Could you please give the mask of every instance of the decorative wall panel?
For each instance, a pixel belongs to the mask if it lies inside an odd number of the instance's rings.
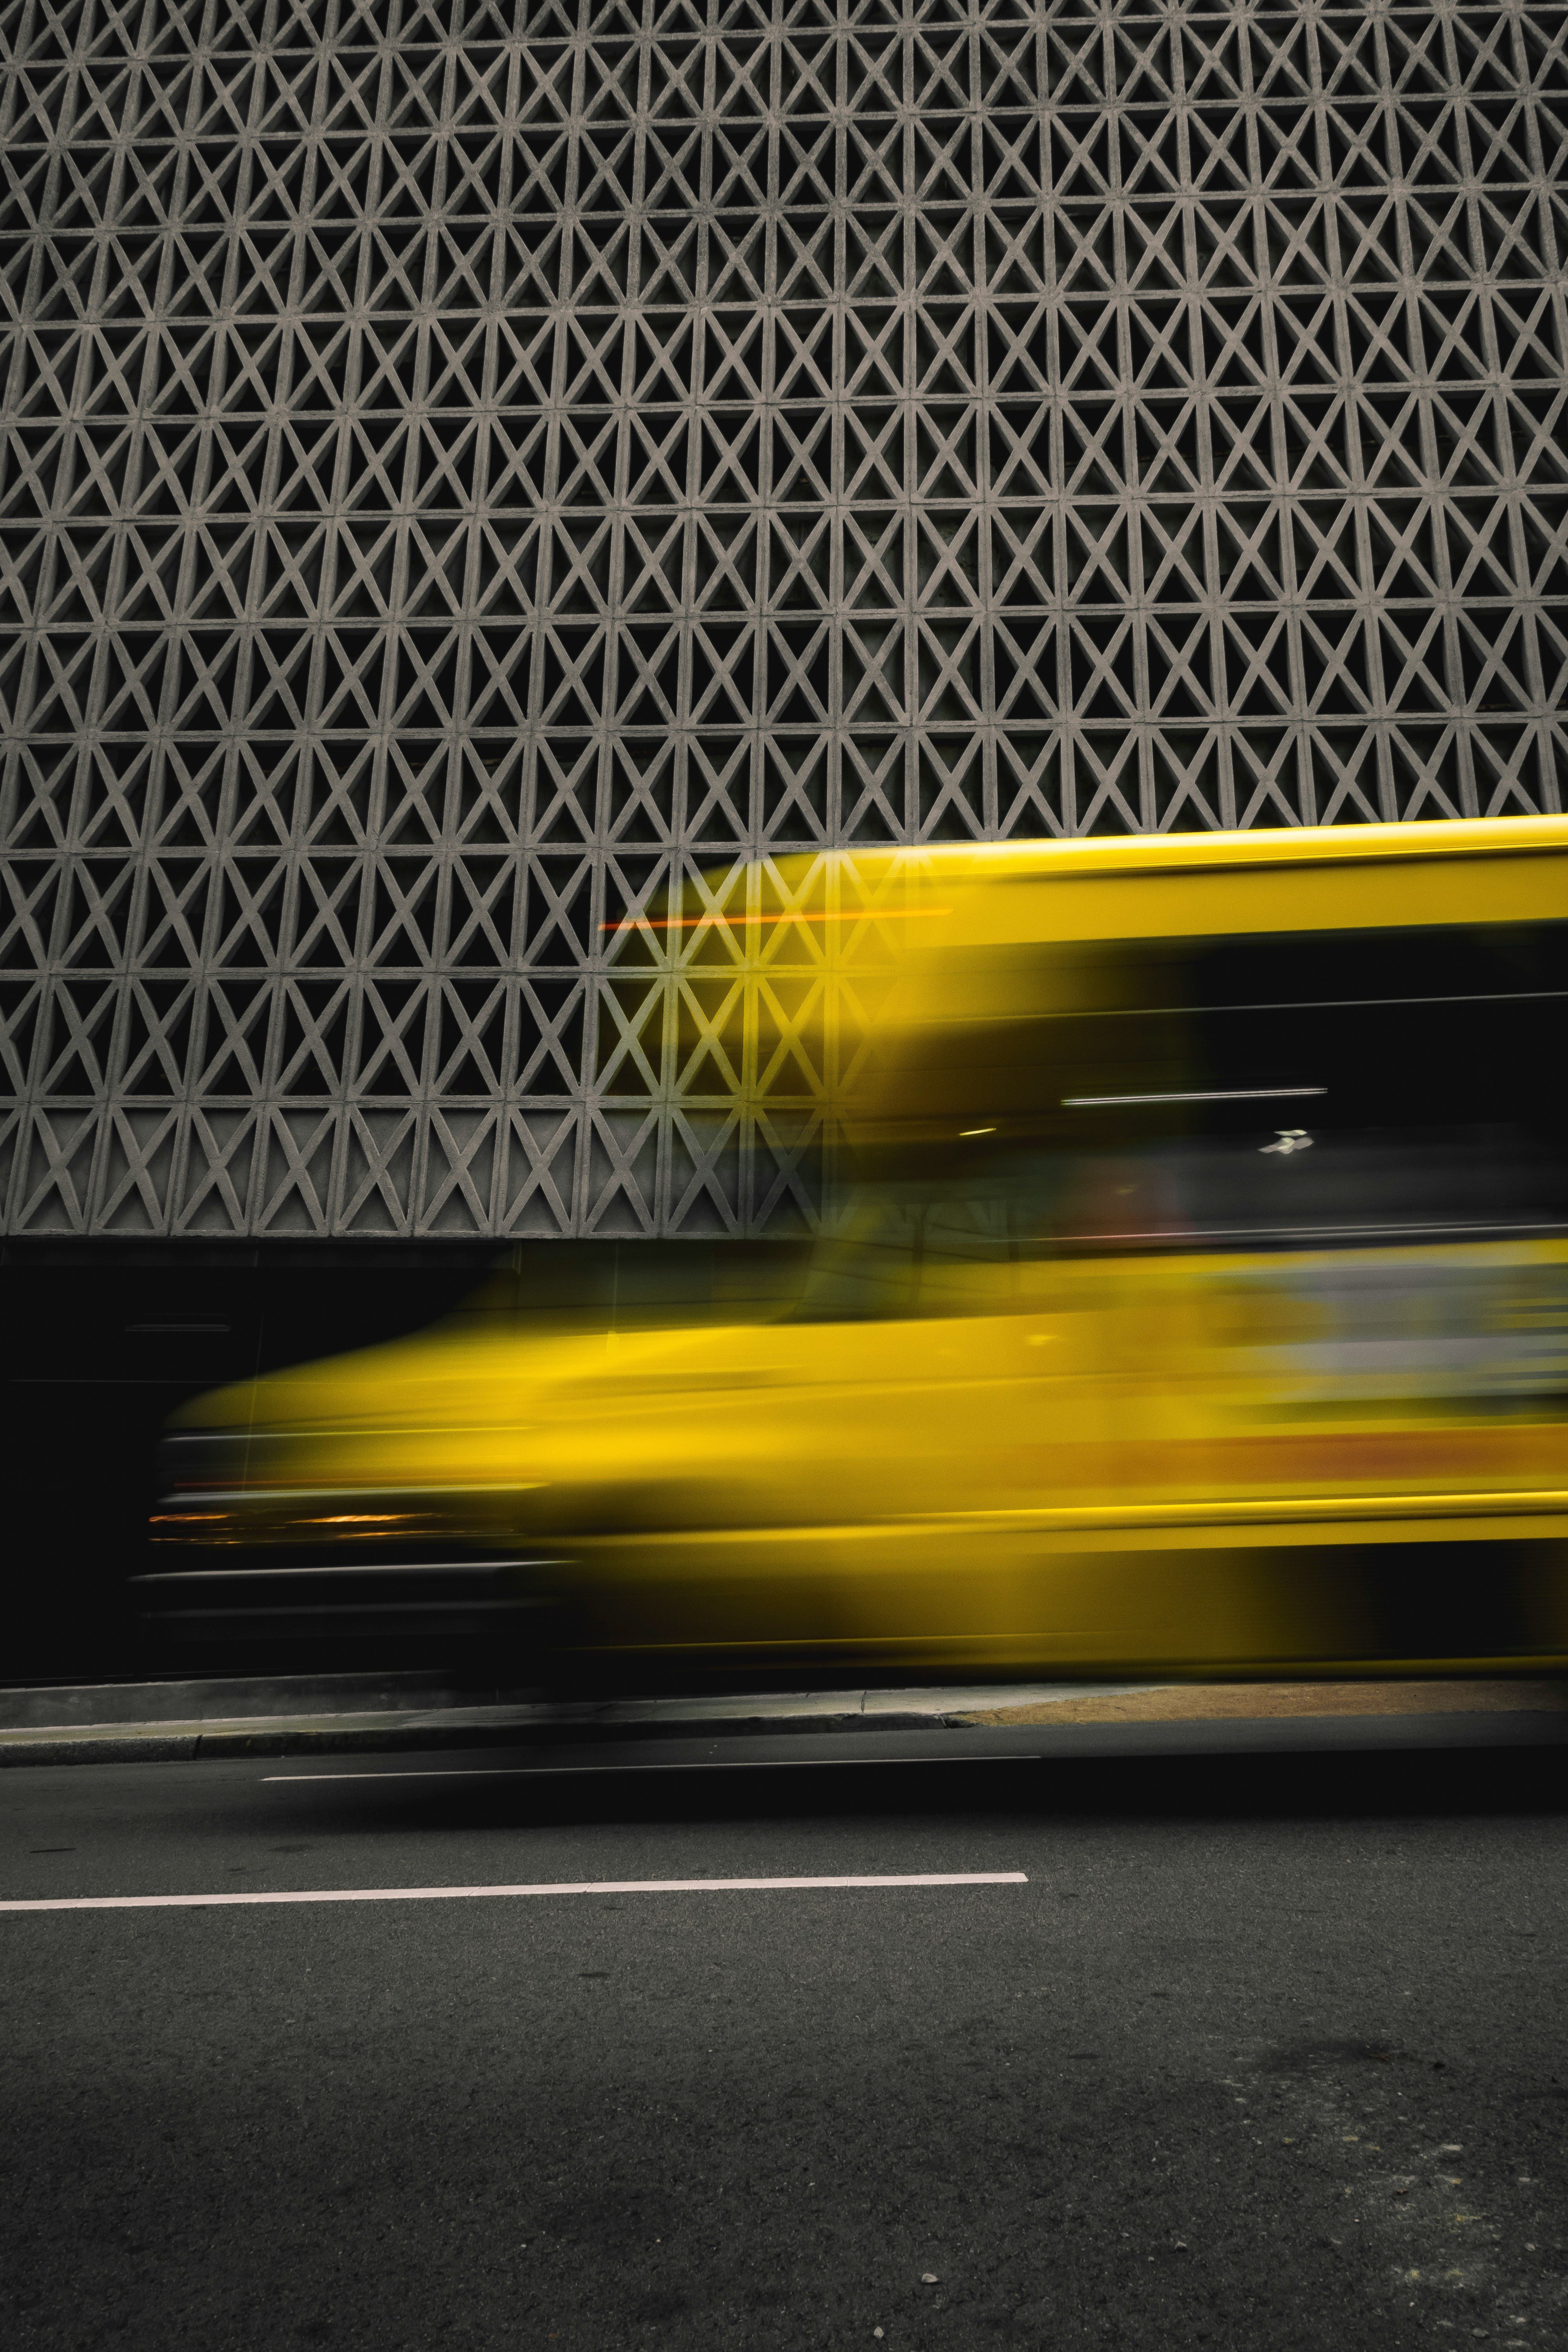
[[[731,910],[784,849],[1121,829],[1452,817],[1560,806],[1568,611],[1563,262],[1568,22],[1555,5],[1098,5],[1056,0],[14,0],[3,8],[5,437],[0,524],[5,1140],[9,1232],[204,1234],[752,1231],[810,1218],[824,1071],[788,1050],[758,1066],[753,994],[732,926],[674,932],[637,920],[674,879],[702,871]],[[810,982],[810,952],[780,947],[773,1005],[784,1024]]]

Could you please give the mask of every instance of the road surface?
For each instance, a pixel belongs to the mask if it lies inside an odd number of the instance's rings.
[[[8,1772],[0,1785],[0,1892],[9,1902],[436,1889],[404,1899],[19,1909],[0,1913],[5,2340],[10,2349],[288,2347],[1187,2347],[1567,2346],[1564,1753],[823,1762],[797,1738],[784,1756],[703,1770],[531,1776],[508,1755],[95,1766]],[[765,1886],[458,1895],[449,1889],[776,1879]]]

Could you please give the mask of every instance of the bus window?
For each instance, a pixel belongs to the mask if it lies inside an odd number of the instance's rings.
[[[1068,950],[1010,947],[954,957],[939,996],[949,1016],[915,1030],[891,1062],[837,1226],[818,1249],[804,1308],[816,1316],[970,1313],[978,1296],[1002,1305],[995,1267],[1032,1256],[1135,1250],[1315,1247],[1550,1232],[1568,1225],[1568,1167],[1559,1032],[1568,992],[1568,924],[1251,938]]]

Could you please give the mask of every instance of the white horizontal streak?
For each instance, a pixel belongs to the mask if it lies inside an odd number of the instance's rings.
[[[1264,1099],[1290,1099],[1326,1095],[1326,1086],[1223,1090],[1129,1094],[1063,1098],[1063,1108],[1108,1107],[1151,1104],[1194,1103]]]
[[[618,1895],[638,1893],[802,1890],[1027,1884],[1026,1873],[991,1873],[732,1878],[711,1878],[274,1892],[228,1892],[184,1895],[119,1895],[0,1901],[0,1912],[58,1911],[460,1899],[575,1895]]]
[[[891,1758],[884,1751],[851,1756],[845,1755],[734,1759],[714,1753],[717,1743],[709,1740],[707,1759],[638,1763],[629,1766],[592,1761],[565,1765],[523,1765],[501,1768],[434,1768],[416,1769],[364,1770],[260,1776],[262,1785],[350,1780],[374,1781],[444,1777],[546,1777],[626,1769],[640,1776],[658,1772],[763,1770],[773,1772],[799,1769],[843,1770],[857,1766],[894,1764],[900,1772],[913,1766],[939,1763],[947,1768],[963,1763],[995,1764],[996,1755],[981,1753],[909,1755]],[[1043,1760],[1008,1754],[1006,1761]]]

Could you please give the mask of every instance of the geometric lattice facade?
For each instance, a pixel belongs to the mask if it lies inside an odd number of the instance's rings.
[[[0,562],[5,1220],[11,1234],[322,1234],[749,1231],[809,1216],[823,1073],[793,1055],[762,1067],[735,926],[676,932],[637,920],[680,877],[731,873],[713,903],[731,916],[784,849],[1117,829],[1330,823],[1557,809],[1568,764],[1568,21],[1561,5],[1110,5],[1053,0],[14,0],[2,7],[4,351]],[[778,1002],[809,986],[814,942],[778,927]]]

